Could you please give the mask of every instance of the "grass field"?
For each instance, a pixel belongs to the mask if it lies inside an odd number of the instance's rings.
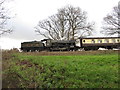
[[[92,51],[84,52],[80,51],[82,52],[51,52],[44,53],[46,52],[40,53],[13,53],[9,55],[3,53],[3,55],[8,55],[5,57],[10,57],[8,58],[3,58],[3,87],[8,88],[118,88],[119,81],[118,72],[118,51]]]

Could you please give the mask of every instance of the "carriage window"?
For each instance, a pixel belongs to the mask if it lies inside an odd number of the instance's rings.
[[[109,43],[109,40],[105,40],[105,43]]]
[[[116,41],[119,42],[119,40]]]
[[[85,40],[82,41],[85,42]]]
[[[115,39],[112,39],[112,42],[115,43],[116,42]]]
[[[95,43],[95,40],[93,38],[91,42],[94,43]]]
[[[98,40],[98,43],[102,43],[102,40]]]

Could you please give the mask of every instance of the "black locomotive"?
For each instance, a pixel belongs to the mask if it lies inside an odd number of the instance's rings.
[[[40,41],[25,42],[21,43],[21,50],[28,52],[29,51],[70,51],[73,50],[71,51],[76,50],[80,47],[76,46],[75,41],[76,40],[55,40],[49,39],[45,39]]]
[[[59,40],[45,39],[40,41],[36,41],[26,42],[21,43],[21,50],[24,51],[28,52],[31,51],[75,51],[79,49],[90,50],[98,50],[100,48],[108,48],[106,49],[120,48],[119,43],[120,45],[120,38],[118,37],[95,37],[97,38],[93,37],[91,38],[79,38],[76,40]]]

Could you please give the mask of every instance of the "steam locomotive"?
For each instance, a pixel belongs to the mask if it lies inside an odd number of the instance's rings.
[[[81,49],[83,49],[87,51],[88,50],[98,50],[100,48],[112,49],[115,48],[120,48],[119,43],[120,45],[120,38],[118,37],[100,37],[82,38],[81,37],[76,40],[56,40],[48,39],[44,39],[40,41],[36,41],[26,42],[21,43],[21,50],[26,52],[33,51],[75,51]]]
[[[76,40],[67,40],[69,41],[65,40],[55,40],[49,39],[46,39],[39,41],[25,42],[21,43],[21,50],[29,52],[27,51],[46,51],[44,50],[49,51],[64,51],[77,50],[78,48],[78,46],[76,46],[75,41]]]

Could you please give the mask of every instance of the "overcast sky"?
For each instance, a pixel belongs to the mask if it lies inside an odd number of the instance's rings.
[[[87,12],[87,15],[89,19],[89,22],[93,21],[96,23],[95,30],[98,32],[94,33],[94,36],[103,36],[103,35],[99,33],[102,21],[105,16],[112,11],[112,8],[118,4],[119,0],[15,0],[10,3],[7,4],[7,7],[10,8],[11,12],[11,15],[15,17],[11,19],[8,24],[9,27],[13,28],[14,32],[13,33],[8,35],[8,34],[1,37],[0,40],[0,46],[3,48],[1,49],[19,48],[20,48],[20,43],[24,41],[40,40],[44,38],[33,31],[35,30],[34,28],[38,23],[38,21],[46,19],[50,16],[54,14],[56,14],[58,9],[63,7],[67,5],[71,5],[75,7],[80,7],[82,10]]]

